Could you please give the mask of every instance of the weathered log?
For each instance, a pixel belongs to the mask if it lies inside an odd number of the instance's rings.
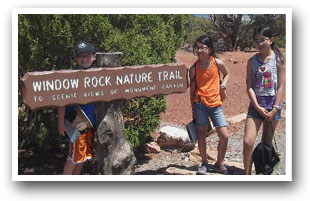
[[[123,53],[121,52],[103,53],[97,52],[96,55],[96,62],[98,67],[118,67],[122,65],[121,61],[123,57]]]
[[[135,174],[135,169],[136,159],[133,151],[129,143],[128,143],[125,138],[123,112],[122,114],[123,102],[122,100],[116,101],[97,103],[95,105],[95,116],[96,120],[97,130],[96,134],[98,143],[97,146],[97,154],[98,166],[99,174],[109,175],[116,174]],[[115,67],[121,65],[122,53],[109,53],[107,54],[103,54],[97,55],[98,65],[102,64],[101,60],[102,61],[107,61],[110,66],[108,67]],[[116,62],[115,59],[119,59]]]
[[[113,101],[105,103],[99,103],[95,104],[95,115],[98,121],[96,119],[97,129],[97,138],[98,142],[97,149],[98,169],[100,174],[134,174],[135,170],[135,166],[136,160],[132,149],[128,142],[126,141],[124,133],[124,122],[122,112],[123,105],[123,101]]]

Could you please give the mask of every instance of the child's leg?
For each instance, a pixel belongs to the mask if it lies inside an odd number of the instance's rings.
[[[74,167],[73,175],[80,175],[81,174],[84,163],[84,162],[76,164],[75,165],[75,169]]]
[[[263,136],[263,141],[271,144],[273,139],[274,133],[279,121],[278,120],[274,120],[273,122],[272,120],[272,128],[270,124],[268,127],[268,131],[266,133],[265,131],[262,133],[265,133],[265,136]],[[264,130],[265,128],[265,121],[264,123]],[[273,131],[272,129],[273,126]]]
[[[198,126],[198,146],[201,158],[202,158],[202,162],[204,163],[208,163],[207,161],[206,144],[207,130],[208,126]]]
[[[216,163],[221,166],[224,165],[224,161],[225,155],[227,149],[227,145],[229,136],[227,128],[227,124],[225,118],[225,116],[223,110],[221,106],[216,106],[218,107],[210,107],[209,110],[209,114],[214,126],[215,126],[219,137],[219,141],[217,149],[218,151],[217,161]]]
[[[75,167],[71,160],[67,160],[64,166],[63,175],[73,175],[74,169]]]
[[[245,174],[247,175],[251,174],[252,162],[252,158],[253,148],[257,135],[258,132],[262,122],[263,121],[255,118],[247,118],[246,121],[244,138],[243,149],[243,155]]]
[[[206,144],[207,130],[209,125],[208,124],[208,114],[206,110],[207,107],[202,103],[200,102],[196,103],[194,103],[194,111],[197,127],[198,125],[198,146],[201,158],[203,163],[208,163],[207,158],[206,148]]]
[[[73,160],[67,160],[64,167],[63,174],[66,175],[79,175],[81,173],[84,163],[77,163],[75,164],[71,161]]]
[[[219,136],[218,152],[217,163],[219,165],[224,165],[224,161],[225,155],[227,149],[227,145],[229,136],[228,131],[226,126],[222,127],[217,127],[216,129]]]

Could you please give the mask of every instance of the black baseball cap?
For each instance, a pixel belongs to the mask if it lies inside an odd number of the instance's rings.
[[[75,55],[76,55],[82,52],[87,52],[93,54],[95,53],[94,47],[91,43],[84,41],[80,41],[82,42],[78,42],[75,47]]]

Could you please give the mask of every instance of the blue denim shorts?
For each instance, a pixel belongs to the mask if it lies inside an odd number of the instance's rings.
[[[210,117],[215,127],[223,127],[227,126],[225,118],[224,113],[221,106],[211,107],[206,106],[206,105],[199,101],[200,102],[194,103],[193,102],[194,113],[195,111],[196,124],[199,126],[208,126],[208,117]]]
[[[248,112],[247,117],[250,118],[254,118],[262,120],[265,120],[265,118],[258,113],[260,112],[257,112],[253,105],[254,104],[250,104],[248,108]],[[281,110],[278,110],[275,116],[275,119],[273,120],[280,120],[282,119],[281,114]],[[266,110],[270,111],[273,109],[268,109]]]

